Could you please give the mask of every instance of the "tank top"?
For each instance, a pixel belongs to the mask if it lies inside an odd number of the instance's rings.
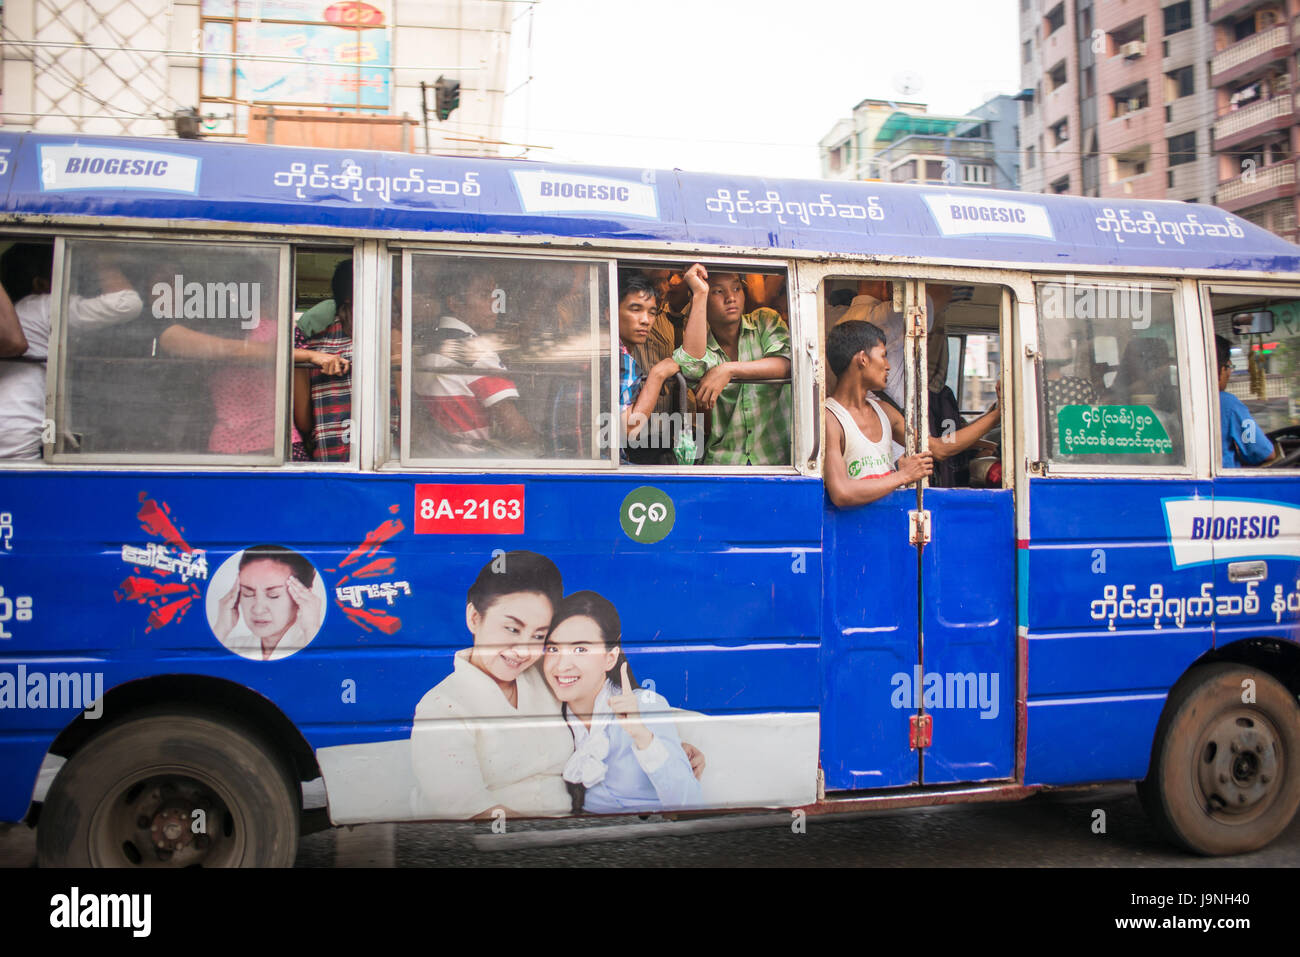
[[[864,479],[880,477],[893,472],[893,452],[892,432],[887,418],[875,401],[868,396],[867,401],[875,412],[881,424],[882,432],[880,440],[874,442],[868,439],[855,422],[851,413],[834,399],[827,397],[826,408],[836,416],[843,430],[845,443],[844,457],[849,477],[853,479]]]

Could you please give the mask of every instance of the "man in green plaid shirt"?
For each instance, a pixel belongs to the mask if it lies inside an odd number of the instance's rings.
[[[743,315],[745,289],[742,276],[733,272],[709,275],[701,264],[694,264],[683,276],[694,292],[681,346],[672,355],[687,379],[700,379],[695,391],[700,410],[712,411],[711,430],[703,458],[703,464],[728,465],[789,465],[791,446],[790,385],[756,385],[744,380],[789,378],[791,370],[789,331],[777,312],[764,307]]]

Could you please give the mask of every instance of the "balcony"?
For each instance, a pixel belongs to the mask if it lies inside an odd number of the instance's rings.
[[[1292,124],[1296,108],[1295,99],[1288,93],[1263,100],[1224,114],[1216,122],[1214,128],[1214,141],[1216,150],[1222,150],[1247,140],[1253,136],[1284,128]]]
[[[908,135],[896,141],[886,148],[878,151],[876,158],[890,165],[910,155],[927,156],[940,156],[964,159],[993,161],[994,157],[994,145],[992,140],[961,137],[947,137],[927,135]]]
[[[1211,61],[1211,83],[1218,86],[1257,67],[1274,60],[1284,60],[1288,58],[1291,44],[1290,29],[1284,25],[1278,25],[1234,43],[1215,55]]]
[[[1216,23],[1230,16],[1237,15],[1253,7],[1261,5],[1264,0],[1210,0],[1209,23]]]
[[[1296,190],[1296,165],[1294,159],[1249,171],[1238,177],[1220,182],[1218,187],[1216,203],[1231,212],[1269,200],[1294,195]]]

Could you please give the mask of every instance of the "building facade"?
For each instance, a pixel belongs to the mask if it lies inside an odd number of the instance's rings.
[[[852,117],[840,120],[819,143],[823,178],[970,186],[974,187],[1016,189],[1018,184],[1017,115],[1015,99],[999,95],[964,116],[948,116],[930,113],[924,103],[865,100],[856,106]]]
[[[1158,198],[1218,204],[1291,240],[1297,240],[1295,151],[1300,133],[1296,103],[1296,53],[1300,45],[1300,0],[1020,0],[1022,187],[1027,190],[1107,197]]]
[[[317,145],[377,146],[432,152],[496,153],[502,117],[511,25],[518,5],[498,0],[455,0],[439,4],[413,0],[9,0],[3,6],[3,126],[41,131],[174,137],[183,127],[204,136]],[[459,106],[443,123],[436,118],[433,86],[440,76],[459,81]]]

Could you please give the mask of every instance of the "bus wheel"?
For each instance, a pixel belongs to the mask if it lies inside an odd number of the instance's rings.
[[[1138,790],[1148,814],[1165,837],[1195,852],[1208,855],[1238,854],[1262,848],[1286,828],[1300,805],[1300,709],[1294,696],[1273,677],[1240,665],[1219,662],[1189,672],[1172,691],[1159,723],[1148,776]]]
[[[37,824],[37,849],[40,866],[155,867],[293,866],[299,837],[300,793],[294,777],[262,742],[227,720],[195,712],[154,714],[124,721],[87,742],[60,770],[50,788]]]

